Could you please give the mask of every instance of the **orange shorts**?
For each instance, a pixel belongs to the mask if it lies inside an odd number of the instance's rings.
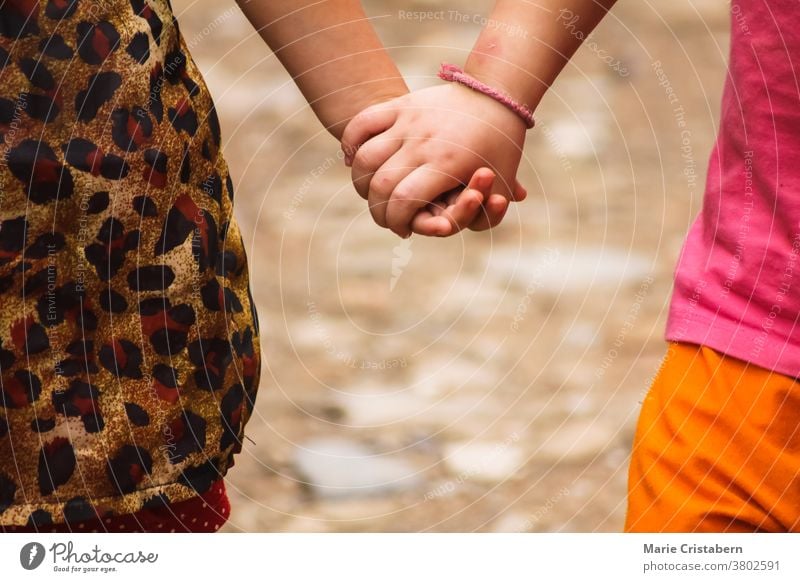
[[[625,528],[629,532],[800,532],[800,381],[724,355],[708,347],[670,342],[666,358],[643,403],[634,441],[628,481],[628,505]]]

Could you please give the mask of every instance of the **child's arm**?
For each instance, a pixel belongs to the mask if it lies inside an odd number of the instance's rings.
[[[539,0],[535,3],[521,2],[514,0],[497,0],[491,17],[492,21],[505,22],[522,29],[527,34],[518,34],[504,31],[495,27],[484,29],[476,43],[466,63],[465,72],[492,86],[503,90],[519,101],[534,109],[564,67],[585,39],[613,6],[617,0]]]
[[[318,117],[331,134],[340,139],[346,123],[358,112],[369,106],[408,93],[408,89],[397,68],[374,31],[358,0],[237,0],[241,9],[293,78]]]
[[[494,190],[514,200],[515,179],[524,143],[525,125],[513,112],[491,98],[459,85],[449,84],[426,89],[370,108],[356,116],[348,126],[342,140],[345,151],[359,151],[353,158],[354,181],[359,192],[368,198],[375,221],[402,236],[409,234],[415,214],[444,191],[466,182],[478,167],[488,166],[498,174]],[[493,23],[508,23],[508,27],[494,26],[482,32],[466,65],[466,72],[484,82],[506,92],[519,102],[534,108],[581,43],[612,6],[616,0],[538,0],[535,4],[516,0],[498,0],[491,17]],[[474,227],[487,229],[497,223],[487,218]],[[401,145],[392,149],[377,144],[393,141]],[[377,135],[388,139],[376,140]]]
[[[394,63],[388,55],[366,16],[358,0],[237,0],[241,9],[291,75],[318,117],[333,136],[340,140],[345,126],[354,115],[368,107],[408,93],[407,87]],[[463,181],[470,186],[459,195],[450,195],[441,205],[420,213],[414,223],[414,230],[428,234],[448,235],[468,226],[487,214],[497,221],[498,204],[486,204],[493,181],[493,174],[485,169],[472,179]]]

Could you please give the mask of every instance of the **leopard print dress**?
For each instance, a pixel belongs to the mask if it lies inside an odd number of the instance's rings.
[[[179,32],[168,0],[0,0],[0,525],[42,525],[118,515],[184,500],[203,492],[231,466],[253,406],[260,370],[260,344],[241,233],[232,215],[233,188],[220,148],[220,128],[212,100]]]

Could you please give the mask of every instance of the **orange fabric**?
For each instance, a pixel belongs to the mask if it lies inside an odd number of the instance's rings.
[[[679,343],[670,343],[666,358],[643,403],[635,437],[629,473],[628,508],[625,530],[631,532],[800,532],[800,381],[724,355],[708,347]]]

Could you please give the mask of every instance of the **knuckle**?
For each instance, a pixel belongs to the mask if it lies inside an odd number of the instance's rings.
[[[370,188],[370,182],[371,174],[355,175],[354,173],[352,180],[354,186],[356,190],[360,195],[365,196],[369,192]]]
[[[369,120],[371,112],[371,107],[367,107],[359,112],[351,119],[350,123],[352,127],[356,128],[365,123]]]
[[[358,113],[353,117],[353,121],[357,121],[358,124],[366,123],[370,123],[374,121],[374,119],[381,111],[385,106],[381,103],[376,103],[365,108]]]
[[[370,204],[370,212],[375,223],[382,227],[386,228],[387,224],[386,225],[385,217],[384,213],[380,212],[378,205]]]
[[[452,147],[448,147],[441,153],[440,158],[441,162],[448,164],[453,162],[456,158],[457,154]]]
[[[354,157],[359,152],[359,146],[355,144],[351,141],[343,137],[341,148],[345,155]]]
[[[354,164],[361,168],[372,169],[377,165],[377,161],[375,153],[368,149],[361,147],[356,153],[353,159],[354,160]]]
[[[363,185],[361,186],[356,186],[356,191],[360,197],[366,200],[368,199],[369,190],[368,189],[368,185]]]
[[[391,195],[392,200],[397,202],[404,203],[413,201],[414,197],[412,192],[405,188],[397,187],[399,188],[395,188]]]
[[[374,198],[383,200],[387,199],[392,195],[393,185],[389,177],[385,175],[381,176],[376,174],[373,177],[369,187],[370,193],[370,199]]]

